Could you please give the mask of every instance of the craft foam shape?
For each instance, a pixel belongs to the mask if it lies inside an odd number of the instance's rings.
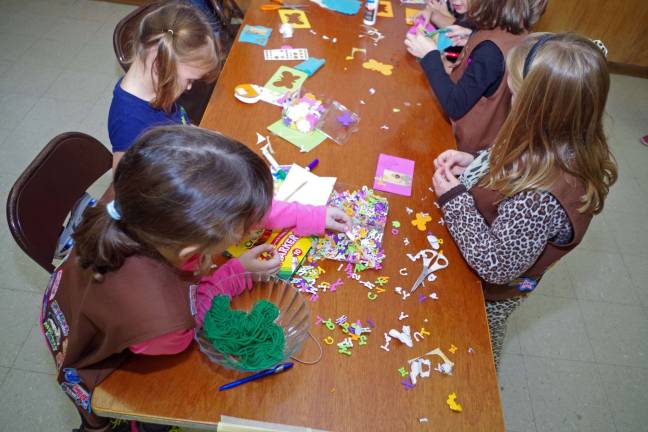
[[[288,91],[293,92],[299,89],[308,76],[306,73],[287,66],[281,65],[266,84],[264,87],[278,94],[283,94]]]
[[[416,219],[412,221],[412,225],[416,226],[420,231],[425,231],[426,229],[426,224],[432,220],[431,216],[429,215],[430,214],[418,212],[420,213],[416,213]]]
[[[295,66],[295,69],[306,73],[310,77],[325,64],[325,60],[312,57]]]
[[[413,347],[413,343],[412,338],[410,332],[410,326],[402,326],[402,333],[395,329],[391,329],[389,332],[389,336],[393,337],[397,339],[402,343],[411,348]]]
[[[258,132],[256,133],[257,137],[257,142],[256,144],[258,145],[267,139],[259,133]]]
[[[350,15],[354,15],[358,13],[362,4],[360,1],[354,0],[321,0],[321,5],[326,8],[345,14]]]
[[[360,52],[363,53],[366,57],[366,49],[362,48],[358,48],[352,47],[352,51],[350,56],[346,56],[345,59],[348,60],[353,60],[356,52]]]
[[[309,21],[306,14],[304,10],[290,9],[279,9],[278,12],[281,22],[285,24],[291,24],[294,29],[307,29],[311,28]]]
[[[245,25],[239,37],[239,42],[254,44],[262,46],[266,45],[273,29],[262,26],[257,26]]]
[[[427,236],[427,240],[430,245],[434,250],[438,250],[443,243],[443,240],[438,238],[432,234],[430,232]]]
[[[381,73],[386,76],[391,76],[393,69],[393,65],[387,64],[382,63],[374,59],[370,59],[361,65],[366,69],[376,71]]]
[[[384,17],[391,18],[394,16],[393,9],[391,1],[387,0],[380,0],[379,3],[379,10],[377,14],[378,17]]]
[[[409,373],[410,380],[413,384],[417,384],[417,378],[419,377],[426,378],[430,376],[432,368],[430,360],[420,358],[410,364],[410,375]],[[424,369],[424,366],[427,366],[427,369]]]
[[[411,8],[405,8],[405,18],[407,25],[413,25],[415,22],[415,17],[423,10]]]
[[[456,401],[457,395],[454,393],[450,393],[448,396],[447,401],[446,401],[450,409],[455,412],[462,412],[462,406]]]
[[[449,364],[453,368],[454,364],[443,352],[440,348],[437,348],[421,356],[408,360],[408,363],[412,364],[411,363],[423,357],[435,355],[441,357],[445,363]]]

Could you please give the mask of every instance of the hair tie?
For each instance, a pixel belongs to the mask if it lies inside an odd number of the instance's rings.
[[[174,34],[174,31],[171,29],[167,29],[166,32],[170,33],[172,36],[173,38]]]
[[[547,42],[554,39],[558,38],[559,35],[555,34],[546,34],[541,37],[532,47],[527,56],[524,63],[523,72],[523,77],[524,79],[527,75],[530,67],[535,57],[538,50]]]
[[[604,43],[600,40],[592,40],[592,41],[596,46],[603,54],[605,58],[607,58],[608,52],[608,50]]]
[[[116,201],[112,200],[106,206],[106,208],[107,212],[112,219],[117,221],[121,220],[121,214],[117,207]]]

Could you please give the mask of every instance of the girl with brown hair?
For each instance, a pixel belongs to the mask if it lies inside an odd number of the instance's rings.
[[[115,85],[108,120],[108,130],[114,156],[113,169],[123,154],[143,131],[155,125],[174,124],[189,124],[189,119],[183,108],[176,103],[182,93],[190,89],[194,80],[214,80],[219,70],[221,61],[217,44],[210,24],[205,16],[191,5],[175,2],[167,2],[144,16],[140,22],[136,34],[128,71]]]
[[[408,34],[405,44],[411,54],[421,59],[421,66],[441,106],[452,123],[458,150],[473,153],[488,148],[492,144],[510,109],[511,103],[511,95],[507,85],[507,72],[505,59],[509,51],[523,40],[531,26],[537,22],[544,12],[548,0],[469,0],[468,5],[467,20],[473,30],[458,61],[447,70],[435,42],[423,33]]]
[[[320,234],[326,229],[348,230],[349,217],[338,209],[272,201],[273,182],[271,174],[264,161],[241,143],[205,129],[175,125],[154,128],[142,134],[124,155],[115,172],[113,188],[97,207],[89,207],[74,235],[75,244],[68,258],[53,274],[44,296],[41,318],[41,328],[56,364],[60,388],[75,402],[82,417],[82,431],[103,431],[109,428],[108,420],[91,413],[90,401],[93,388],[133,354],[157,355],[180,353],[193,341],[194,329],[200,326],[215,294],[237,295],[251,286],[248,273],[273,274],[282,263],[270,244],[254,247],[237,259],[231,259],[214,271],[212,257],[221,254],[228,246],[238,242],[250,227],[260,225],[270,228],[292,227],[297,235]],[[271,259],[260,260],[267,253]]]
[[[616,163],[608,148],[603,129],[603,116],[609,88],[609,76],[606,59],[600,49],[589,40],[574,34],[532,34],[508,55],[509,85],[513,95],[512,109],[492,147],[478,156],[452,150],[444,152],[435,159],[434,188],[448,229],[468,263],[482,280],[495,360],[498,367],[508,317],[536,287],[546,270],[580,243],[593,216],[601,212],[610,187],[617,179]]]

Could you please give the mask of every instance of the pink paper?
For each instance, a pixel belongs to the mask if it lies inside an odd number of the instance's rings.
[[[411,196],[412,185],[415,161],[401,158],[385,154],[380,154],[376,171],[374,185],[374,189],[406,196]]]
[[[423,26],[424,18],[420,16],[414,21],[414,23],[410,28],[408,31],[408,34],[416,34],[417,31],[420,26],[424,28],[425,32],[429,33],[435,31],[436,27],[430,23],[428,23],[423,27]]]

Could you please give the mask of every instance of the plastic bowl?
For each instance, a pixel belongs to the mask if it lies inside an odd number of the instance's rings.
[[[266,300],[274,304],[280,311],[275,323],[283,329],[285,337],[284,357],[278,364],[287,360],[301,349],[307,337],[310,324],[310,311],[305,297],[300,294],[294,286],[273,276],[268,281],[258,281],[252,282],[252,289],[243,291],[240,296],[232,297],[230,307],[236,310],[240,310],[249,313],[255,303],[260,300]],[[205,336],[202,328],[196,332],[195,337],[200,350],[206,355],[209,360],[228,369],[240,371],[251,371],[251,370],[236,367],[236,359],[230,355],[219,352]]]

